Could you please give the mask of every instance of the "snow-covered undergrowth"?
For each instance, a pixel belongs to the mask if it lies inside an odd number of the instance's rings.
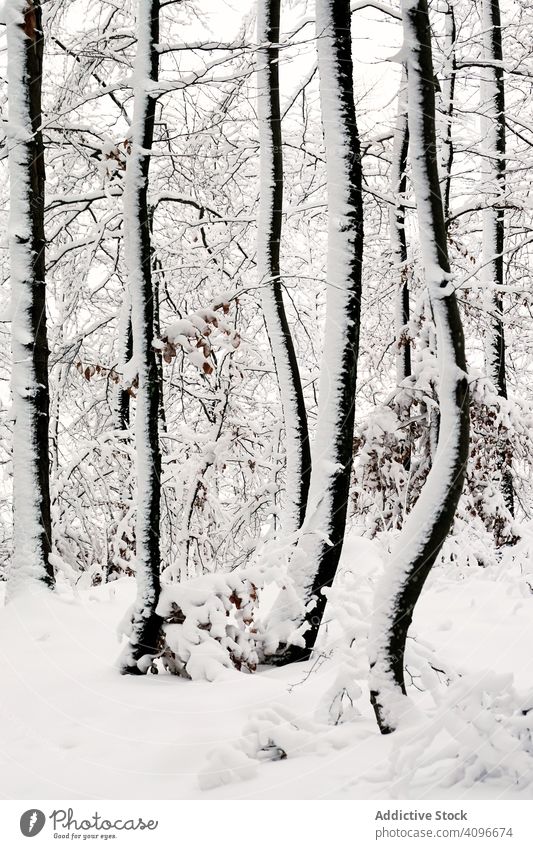
[[[379,734],[368,699],[365,643],[374,582],[381,563],[379,544],[351,536],[346,542],[340,579],[330,594],[330,610],[317,657],[313,662],[246,674],[218,664],[214,681],[190,680],[166,674],[122,678],[113,662],[120,654],[116,627],[135,594],[135,582],[128,578],[74,594],[63,585],[55,595],[44,591],[24,595],[0,610],[0,668],[2,695],[0,702],[0,793],[9,798],[430,798],[530,798],[533,775],[533,709],[532,680],[533,600],[524,563],[498,569],[440,567],[434,570],[415,615],[407,664],[413,708],[403,728],[386,738]],[[164,596],[163,604],[176,603],[174,589]]]
[[[255,585],[235,572],[229,574],[219,573],[202,576],[182,584],[172,584],[164,590],[156,611],[165,621],[165,649],[161,659],[165,668],[173,674],[180,674],[195,680],[215,680],[223,669],[235,667],[239,670],[255,671],[258,661],[252,633],[254,605],[258,597]]]

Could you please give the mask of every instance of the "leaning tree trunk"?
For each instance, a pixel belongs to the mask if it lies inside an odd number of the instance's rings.
[[[490,192],[489,204],[483,214],[482,262],[483,281],[492,289],[492,314],[486,356],[488,374],[501,398],[507,399],[505,335],[503,317],[503,298],[497,287],[504,284],[504,263],[503,258],[505,227],[504,215],[506,154],[505,101],[501,20],[499,0],[483,0],[484,57],[488,67],[483,72],[487,75],[483,85],[484,97],[482,126],[484,143],[488,149],[484,176]],[[514,489],[508,446],[503,444],[500,454],[502,494],[509,512],[514,516]]]
[[[147,672],[152,657],[159,651],[162,621],[155,612],[160,592],[160,491],[161,459],[158,434],[159,384],[155,351],[152,346],[154,335],[154,311],[151,267],[152,259],[147,195],[150,154],[153,143],[156,101],[152,92],[158,77],[159,0],[138,0],[137,23],[137,50],[134,72],[134,110],[132,128],[131,150],[127,161],[124,196],[124,219],[129,282],[132,310],[133,356],[138,373],[135,420],[135,438],[137,458],[136,570],[138,593],[133,613],[129,643],[123,655],[121,669],[123,673],[136,674]]]
[[[49,469],[49,396],[45,272],[45,236],[44,229],[45,173],[44,150],[41,126],[41,85],[43,70],[43,37],[41,4],[30,0],[9,0],[5,5],[8,52],[9,119],[8,128],[10,191],[9,243],[12,296],[12,343],[13,357],[12,386],[15,418],[13,436],[14,538],[13,566],[10,577],[11,589],[25,585],[28,579],[36,578],[53,587],[54,575],[50,562],[51,536]]]
[[[328,217],[327,302],[324,349],[322,360],[317,428],[313,451],[313,465],[307,511],[302,534],[290,563],[295,589],[305,607],[296,621],[299,643],[285,646],[274,661],[280,664],[308,658],[314,648],[326,605],[324,590],[332,585],[340,558],[345,530],[353,450],[354,407],[359,346],[363,233],[361,158],[354,103],[350,0],[317,0],[316,15],[321,102],[327,166]],[[283,592],[279,600],[283,606]]]
[[[283,181],[283,166],[279,79],[279,64],[280,0],[260,0],[258,10],[257,35],[259,47],[257,69],[260,154],[260,198],[258,230],[257,262],[263,309],[279,385],[286,436],[287,456],[285,518],[282,529],[291,532],[300,528],[305,515],[311,474],[311,459],[306,410],[298,364],[284,304],[280,271],[280,248],[282,228]]]
[[[452,171],[455,153],[453,134],[453,122],[456,76],[457,67],[455,46],[456,38],[455,4],[456,0],[447,0],[447,4],[444,14],[444,57],[442,71],[441,103],[440,109],[444,119],[444,127],[441,133],[441,140],[442,146],[440,159],[441,173],[440,180],[445,222],[448,223],[452,182]],[[431,460],[435,457],[439,434],[440,422],[440,414],[438,408],[432,407],[429,416],[429,445]]]
[[[406,213],[405,204],[405,197],[407,185],[407,160],[409,144],[409,137],[407,113],[407,82],[404,68],[402,74],[398,98],[398,110],[394,133],[390,181],[392,195],[394,202],[389,215],[392,262],[398,275],[398,285],[396,293],[395,314],[395,325],[397,349],[396,359],[397,382],[399,386],[411,374],[411,347],[408,335],[408,327],[410,316],[409,270],[407,264],[407,248],[405,226]]]
[[[395,730],[408,706],[405,696],[404,659],[406,640],[414,609],[425,582],[452,524],[463,485],[468,454],[469,432],[468,386],[463,331],[449,265],[446,232],[439,178],[435,129],[435,97],[430,28],[426,0],[402,0],[402,4],[408,83],[408,112],[412,174],[418,213],[422,260],[436,325],[439,372],[440,429],[436,456],[420,497],[406,521],[387,564],[384,577],[378,589],[370,642],[371,678],[371,697],[380,729],[384,734]]]

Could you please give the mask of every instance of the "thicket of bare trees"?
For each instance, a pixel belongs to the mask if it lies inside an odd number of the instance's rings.
[[[232,36],[217,38],[199,22],[196,3],[138,0],[111,7],[98,0],[71,3],[6,0],[4,7],[8,83],[5,144],[11,182],[2,204],[10,210],[2,292],[12,305],[1,336],[4,379],[10,378],[14,412],[7,414],[7,389],[2,386],[2,467],[0,518],[4,532],[2,578],[18,590],[37,578],[53,589],[56,580],[90,585],[135,574],[138,590],[120,668],[127,674],[145,673],[160,659],[165,669],[186,675],[191,646],[212,638],[239,668],[255,669],[257,658],[279,664],[308,659],[315,654],[348,528],[379,538],[391,552],[377,590],[370,642],[371,698],[382,733],[396,729],[405,707],[405,646],[415,607],[434,563],[463,559],[483,565],[517,543],[531,512],[531,447],[529,373],[531,228],[527,177],[533,128],[522,113],[531,75],[526,37],[533,25],[526,2],[509,0],[507,31],[498,0],[382,3],[317,0],[315,5],[263,0],[231,23]],[[351,32],[353,19],[372,21],[371,52],[385,26],[396,33],[399,52],[387,72],[399,96],[391,103],[389,82],[365,80]],[[277,584],[278,598],[271,613],[259,608],[263,588]],[[189,622],[186,649],[165,632]]]

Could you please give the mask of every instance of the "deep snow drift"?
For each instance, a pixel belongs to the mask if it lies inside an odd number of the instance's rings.
[[[379,735],[363,679],[346,683],[362,695],[337,726],[328,723],[337,680],[351,676],[346,647],[342,647],[342,614],[337,611],[318,662],[248,674],[225,669],[215,682],[189,681],[165,674],[123,678],[114,667],[120,652],[116,629],[136,591],[132,578],[73,593],[60,585],[57,594],[43,591],[23,596],[0,611],[0,792],[4,798],[337,798],[530,798],[533,773],[529,730],[521,727],[516,706],[532,686],[533,597],[520,570],[501,566],[453,573],[450,567],[434,569],[415,616],[413,631],[419,648],[411,657],[415,684],[410,695],[419,702],[405,728],[388,738]],[[352,575],[351,592],[369,596],[380,561],[378,544],[351,536],[344,545],[343,568]],[[431,700],[427,689],[437,686],[437,706]],[[450,676],[459,671],[463,676],[450,683]],[[430,658],[424,670],[421,655]]]

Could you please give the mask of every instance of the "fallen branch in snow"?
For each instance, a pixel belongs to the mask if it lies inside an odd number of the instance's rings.
[[[218,747],[208,754],[207,764],[199,775],[199,786],[205,790],[239,780],[245,780],[255,776],[259,764],[266,761],[284,760],[288,757],[316,753],[321,753],[346,745],[345,737],[336,733],[334,729],[293,713],[280,705],[275,705],[254,712],[244,727],[242,737],[233,745],[226,744]]]

